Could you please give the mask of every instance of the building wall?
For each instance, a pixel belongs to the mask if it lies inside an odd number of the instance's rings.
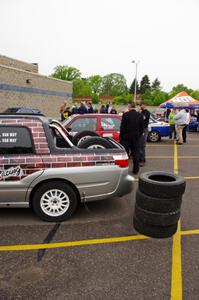
[[[65,81],[52,78],[45,76],[40,75],[33,72],[29,72],[15,68],[6,66],[0,65],[0,113],[9,107],[24,106],[28,107],[37,108],[41,110],[45,115],[50,117],[59,118],[59,109],[62,103],[67,100],[69,103],[72,102],[72,82]]]
[[[0,56],[0,65],[8,66],[11,67],[16,68],[27,71],[31,72],[38,73],[38,64],[34,64],[28,63],[18,60],[1,55]]]

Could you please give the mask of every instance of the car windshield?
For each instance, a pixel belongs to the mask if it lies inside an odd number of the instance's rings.
[[[64,126],[64,127],[73,119],[75,115],[73,115],[69,117],[68,118],[61,122],[62,126]]]

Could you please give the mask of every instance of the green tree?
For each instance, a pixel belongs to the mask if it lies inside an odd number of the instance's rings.
[[[134,79],[130,87],[129,92],[132,94],[134,94],[135,90],[135,80],[136,82],[136,91],[138,95],[140,92],[138,81]]]
[[[177,86],[173,87],[170,93],[169,94],[170,97],[173,97],[180,92],[184,91],[188,93],[189,94],[190,94],[194,91],[191,89],[190,89],[184,85],[182,84],[178,84]]]
[[[148,75],[144,75],[142,79],[141,78],[140,87],[140,93],[143,95],[146,91],[150,91],[151,87],[150,86],[150,81]]]
[[[157,90],[153,92],[152,95],[152,101],[153,105],[158,106],[162,103],[168,100],[169,98],[167,93],[162,91]]]
[[[146,90],[142,95],[142,98],[147,105],[153,105],[153,96],[150,90]]]
[[[77,79],[73,81],[73,97],[78,97],[83,96],[87,97],[88,96],[92,96],[92,92],[89,85],[88,86],[87,80],[83,79],[84,80],[80,79]]]
[[[103,77],[102,82],[102,90],[101,95],[112,96],[117,96],[122,95],[127,93],[128,89],[127,90],[127,85],[125,77],[121,74],[117,73],[112,73]]]
[[[81,72],[77,69],[73,67],[70,67],[66,65],[59,65],[54,68],[54,73],[50,76],[52,77],[63,80],[72,81],[76,79],[80,79],[81,77]]]
[[[151,86],[151,90],[153,91],[157,90],[161,90],[160,82],[157,77],[152,83]]]
[[[91,90],[93,94],[98,95],[101,93],[102,89],[102,77],[99,75],[93,75],[95,76],[91,76],[87,78],[88,85],[89,85]]]
[[[112,102],[114,106],[115,105],[125,105],[130,101],[132,101],[132,96],[131,94],[127,94],[127,95],[118,96],[114,98]]]
[[[92,100],[93,104],[98,104],[99,102],[99,96],[95,94],[92,95]]]
[[[199,100],[199,90],[196,90],[190,93],[190,94],[194,99]]]

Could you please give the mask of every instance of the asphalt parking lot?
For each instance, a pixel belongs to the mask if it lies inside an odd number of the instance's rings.
[[[165,139],[159,144],[147,144],[147,165],[140,171],[161,170],[178,173],[186,178],[187,185],[183,201],[181,217],[178,231],[173,238],[163,239],[152,239],[139,235],[133,228],[132,221],[135,199],[136,181],[133,193],[122,198],[106,201],[89,203],[86,207],[82,204],[75,216],[70,220],[61,224],[51,224],[40,221],[29,209],[0,209],[0,232],[1,236],[0,249],[0,299],[87,299],[131,299],[135,300],[150,299],[171,299],[178,300],[182,299],[199,300],[198,280],[199,276],[199,217],[198,185],[199,181],[199,133],[189,133],[186,144],[181,146],[174,145],[173,141]]]

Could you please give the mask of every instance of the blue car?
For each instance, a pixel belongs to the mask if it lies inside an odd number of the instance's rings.
[[[194,131],[195,132],[199,131],[199,122],[197,121],[197,117],[191,116],[191,121],[188,127],[189,132],[190,131]]]
[[[151,116],[150,118],[149,125],[148,127],[149,131],[147,139],[150,142],[154,142],[152,143],[158,142],[160,141],[162,137],[169,137],[170,131],[170,127],[168,123],[157,120],[156,120]]]

